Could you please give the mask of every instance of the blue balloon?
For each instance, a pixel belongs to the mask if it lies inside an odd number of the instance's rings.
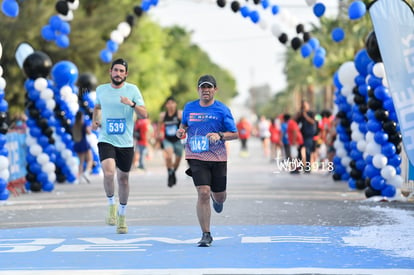
[[[2,12],[7,16],[12,17],[17,17],[19,13],[19,7],[17,1],[13,0],[3,0],[1,8]]]
[[[273,15],[275,15],[279,13],[279,6],[277,5],[273,5],[271,9]]]
[[[56,36],[56,38],[55,42],[58,47],[63,48],[68,48],[70,44],[70,41],[68,35],[64,34],[60,34]]]
[[[43,184],[48,182],[48,175],[44,172],[43,171],[38,174],[37,175],[37,180],[41,183]]]
[[[366,48],[362,48],[364,49],[359,50],[355,56],[354,59],[355,66],[358,72],[362,75],[366,76],[368,73],[368,64],[372,63],[372,61],[367,52]]]
[[[59,62],[55,64],[52,68],[51,72],[53,80],[54,80],[58,87],[61,87],[65,85],[73,85],[76,83],[78,76],[78,70],[75,64],[69,61],[59,61]]]
[[[394,167],[399,167],[401,165],[402,161],[401,156],[397,154],[393,155],[392,157],[388,158],[388,163],[386,164],[392,165]]]
[[[59,31],[61,27],[63,21],[58,15],[54,15],[52,16],[51,16],[49,20],[49,24],[54,31]]]
[[[370,131],[375,133],[376,132],[382,129],[382,124],[378,121],[375,119],[370,119],[369,121],[368,119],[367,125],[367,129]]]
[[[363,172],[366,177],[372,178],[378,175],[380,175],[380,169],[379,169],[375,167],[371,164],[367,164],[365,167],[365,168]]]
[[[250,12],[249,8],[246,6],[244,6],[240,8],[240,12],[243,17],[245,18],[249,16]]]
[[[262,0],[261,3],[263,8],[265,9],[269,7],[269,0]]]
[[[388,134],[383,131],[379,131],[374,134],[374,138],[375,142],[381,145],[385,144],[388,140]]]
[[[339,89],[343,88],[342,87],[342,85],[339,80],[338,73],[337,71],[334,73],[333,80],[335,87],[337,87]]]
[[[146,12],[150,9],[151,3],[150,1],[143,1],[141,6],[142,10]]]
[[[8,102],[4,99],[3,98],[0,102],[0,112],[7,112],[8,110]]]
[[[260,17],[260,16],[258,12],[254,10],[250,12],[249,15],[250,18],[252,22],[256,24],[258,21],[259,23]]]
[[[384,109],[388,110],[390,112],[395,112],[395,106],[394,106],[392,98],[390,98],[386,100],[383,103],[383,105]]]
[[[41,30],[41,34],[42,38],[46,40],[47,41],[54,41],[56,38],[55,32],[50,25],[44,25]]]
[[[6,189],[8,184],[6,180],[2,178],[0,178],[0,193],[1,193]]]
[[[386,183],[385,179],[382,176],[378,175],[372,178],[371,177],[370,185],[372,188],[379,191],[384,189],[387,186]]]
[[[31,129],[30,127],[29,133],[30,131],[30,135],[36,138],[40,137],[42,134],[40,128],[36,127],[32,127]]]
[[[46,182],[48,183],[42,184],[42,190],[48,192],[50,192],[54,190],[54,184],[50,182]]]
[[[352,178],[349,178],[348,183],[348,187],[353,190],[357,189],[356,188],[356,180]]]
[[[306,58],[310,56],[312,52],[312,48],[308,43],[304,43],[301,47],[300,52],[301,50],[301,54],[303,58]]]
[[[313,12],[316,17],[320,17],[324,15],[326,8],[324,4],[322,3],[316,3],[313,8]]]
[[[366,163],[364,159],[363,158],[361,159],[356,160],[355,165],[358,170],[363,171],[366,165]]]
[[[361,1],[358,0],[351,3],[348,10],[349,19],[354,20],[358,19],[364,16],[366,12],[366,8],[365,4]]]
[[[59,32],[66,35],[70,34],[71,28],[70,24],[68,22],[64,21],[63,21],[60,27]]]
[[[345,33],[343,29],[339,27],[335,28],[334,28],[331,33],[332,40],[336,42],[340,42],[344,39],[345,35]]]
[[[320,46],[318,46],[315,50],[315,55],[319,55],[326,56],[326,52],[325,48],[324,48]]]
[[[381,152],[384,155],[389,158],[396,154],[396,148],[394,144],[390,142],[386,142],[386,143],[382,145]]]
[[[384,101],[391,98],[391,97],[388,90],[385,86],[379,85],[381,86],[376,87],[374,91],[374,93],[375,97],[383,101]]]
[[[320,45],[320,43],[318,39],[314,37],[313,37],[311,38],[310,38],[308,42],[315,51]]]
[[[104,63],[108,63],[111,62],[112,58],[112,52],[107,49],[105,49],[100,52],[100,58]]]
[[[396,193],[396,189],[395,187],[391,185],[387,185],[381,192],[381,195],[387,197],[394,197]]]
[[[0,194],[0,200],[7,200],[9,197],[10,192],[8,191],[10,190],[6,189],[1,193]]]
[[[358,86],[358,90],[360,94],[366,97],[368,96],[368,92],[370,88],[370,86],[366,84],[363,84]]]
[[[319,54],[315,54],[313,58],[313,65],[317,68],[319,68],[323,66],[325,62],[325,58],[324,56]]]
[[[111,52],[114,53],[118,50],[119,46],[116,42],[112,40],[108,40],[106,44],[107,49]]]

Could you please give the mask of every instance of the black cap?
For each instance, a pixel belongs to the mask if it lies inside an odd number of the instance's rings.
[[[216,81],[214,77],[210,75],[204,75],[200,77],[198,81],[198,87],[200,87],[204,84],[209,84],[213,86],[214,87],[216,87]]]
[[[128,71],[128,65],[127,61],[121,58],[120,58],[118,59],[117,59],[112,62],[111,69],[115,66],[113,65],[120,64],[122,65],[125,66],[126,71]]]

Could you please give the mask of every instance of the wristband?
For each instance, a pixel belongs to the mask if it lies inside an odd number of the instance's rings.
[[[219,137],[220,135],[220,140],[223,140],[224,139],[224,135],[223,132],[218,132]]]
[[[135,108],[136,104],[136,102],[132,101],[133,103],[134,104],[129,107],[134,108]]]

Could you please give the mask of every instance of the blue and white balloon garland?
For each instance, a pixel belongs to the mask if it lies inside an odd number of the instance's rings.
[[[9,191],[7,188],[10,175],[8,168],[9,167],[8,150],[5,146],[6,142],[6,135],[8,127],[7,123],[8,111],[8,104],[5,99],[5,95],[6,81],[3,77],[3,69],[0,65],[0,201],[7,200],[9,197]],[[0,60],[2,56],[2,45],[0,42]]]
[[[61,48],[65,48],[69,47],[70,43],[69,35],[71,31],[71,27],[69,21],[73,20],[73,10],[76,10],[79,6],[79,0],[60,0],[56,2],[55,9],[59,13],[50,17],[47,25],[43,26],[41,30],[41,37],[47,41],[54,41],[57,46]]]

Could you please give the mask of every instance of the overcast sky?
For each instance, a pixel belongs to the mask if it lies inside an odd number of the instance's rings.
[[[286,46],[280,43],[272,33],[272,26],[276,24],[292,38],[296,34],[295,27],[299,22],[305,25],[305,30],[310,29],[310,23],[318,23],[318,19],[313,13],[312,7],[307,5],[306,0],[270,1],[271,5],[276,3],[285,14],[272,15],[270,8],[264,10],[261,5],[254,5],[252,0],[238,2],[243,5],[248,4],[250,8],[258,11],[261,19],[259,23],[254,23],[248,18],[244,18],[240,12],[234,13],[229,6],[232,1],[228,1],[225,7],[221,8],[216,4],[216,0],[160,0],[156,7],[152,7],[148,12],[150,16],[164,26],[179,25],[189,31],[193,31],[193,41],[206,51],[214,62],[227,69],[233,74],[237,82],[237,86],[242,98],[246,98],[249,87],[259,85],[270,85],[272,91],[279,91],[285,87],[285,77],[282,72],[283,66],[283,58]],[[337,13],[337,0],[326,1],[326,11],[325,16],[332,17]],[[263,21],[267,24],[262,25]]]

